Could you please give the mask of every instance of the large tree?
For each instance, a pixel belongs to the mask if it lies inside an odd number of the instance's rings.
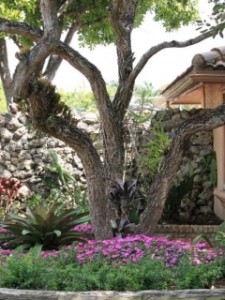
[[[76,151],[82,162],[86,174],[92,223],[95,229],[95,236],[99,239],[108,238],[112,236],[110,221],[112,214],[111,204],[107,199],[107,193],[113,180],[122,178],[124,163],[124,150],[123,121],[132,96],[136,79],[150,59],[162,49],[186,47],[198,43],[214,34],[215,27],[191,39],[184,41],[166,41],[152,47],[142,55],[139,61],[135,61],[134,54],[132,50],[131,35],[135,26],[139,26],[147,12],[152,13],[156,21],[161,20],[167,30],[175,29],[190,22],[193,18],[197,17],[196,0],[167,1],[153,0],[84,0],[80,1],[70,0],[43,0],[29,1],[3,0],[0,7],[9,18],[0,18],[0,32],[2,32],[1,57],[5,64],[1,74],[3,83],[8,89],[16,102],[20,104],[22,98],[27,105],[31,121],[35,127],[49,135],[62,140]],[[72,121],[66,108],[60,101],[59,96],[48,81],[40,79],[44,76],[51,81],[62,59],[66,61],[85,76],[90,84],[99,114],[101,124],[104,149],[104,156],[102,161],[89,136]],[[192,134],[201,130],[209,130],[225,123],[224,106],[217,109],[208,111],[194,119],[183,124],[178,132],[155,180],[150,189],[146,208],[136,229],[145,233],[149,233],[160,218],[171,183],[178,169],[183,154],[185,141]],[[115,43],[118,61],[118,88],[112,101],[107,91],[105,82],[98,68],[79,53],[76,49],[69,46],[72,36],[77,31],[80,42],[92,47],[96,44],[106,44]],[[5,35],[9,35],[22,50],[17,55],[19,61],[12,80],[4,72],[8,72],[6,57]],[[20,6],[21,13],[11,15],[15,5]],[[66,30],[66,39],[62,40],[61,35]],[[23,44],[29,44],[30,49],[22,48]],[[42,68],[47,59],[47,69]]]

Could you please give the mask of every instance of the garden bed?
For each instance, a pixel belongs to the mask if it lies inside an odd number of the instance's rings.
[[[137,292],[145,290],[170,290],[203,289],[207,288],[209,292],[212,287],[221,287],[221,281],[225,276],[225,267],[224,252],[220,249],[215,249],[211,248],[205,243],[194,244],[182,241],[171,241],[163,237],[152,237],[141,235],[136,235],[123,238],[118,237],[113,239],[101,241],[89,240],[86,243],[80,242],[73,245],[67,246],[60,250],[47,250],[43,251],[39,246],[31,248],[29,252],[8,250],[0,249],[1,258],[0,269],[0,287],[5,288],[10,288],[34,290],[71,292],[102,291],[118,291],[123,292],[128,291]],[[215,285],[218,279],[220,280],[220,286]]]
[[[155,290],[162,291],[159,297],[165,296],[167,300],[175,291],[181,290],[174,299],[178,299],[188,291],[192,294],[198,289],[207,289],[209,296],[214,291],[225,289],[224,281],[225,275],[225,267],[224,248],[212,248],[206,242],[194,244],[190,241],[172,240],[162,236],[128,235],[124,238],[120,237],[102,241],[95,240],[93,236],[93,229],[91,225],[80,225],[74,228],[75,231],[89,232],[91,239],[79,241],[55,250],[45,249],[39,244],[33,247],[28,251],[21,250],[0,249],[0,283],[1,291],[8,293],[14,289],[22,293],[26,290],[36,290],[37,298],[21,298],[27,296],[21,294],[17,299],[113,299],[114,295],[119,295],[124,292],[119,299],[155,299],[150,296],[137,297],[142,291],[149,290],[154,295]],[[164,230],[169,228],[178,233],[177,225],[162,225]],[[182,231],[193,233],[194,228],[187,225]],[[39,298],[41,292],[51,291],[46,298]],[[204,227],[206,233],[214,232],[211,227]],[[2,298],[0,293],[0,299],[15,299],[17,298]],[[81,298],[91,294],[91,298]],[[200,298],[182,298],[186,299],[202,299]],[[165,291],[172,292],[167,295]],[[69,296],[73,298],[60,298]],[[210,299],[221,299],[219,298],[206,298]],[[59,290],[62,294],[57,294]],[[99,294],[103,298],[98,298]]]

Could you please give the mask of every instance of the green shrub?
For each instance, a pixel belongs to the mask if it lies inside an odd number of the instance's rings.
[[[223,275],[223,269],[221,264],[217,261],[213,261],[207,264],[198,265],[194,264],[190,264],[189,260],[187,259],[180,264],[174,268],[174,283],[176,287],[176,289],[194,289],[209,288],[214,284],[216,279],[221,278]]]
[[[58,290],[77,291],[100,290],[114,290],[123,291],[128,290],[135,291],[145,289],[165,289],[170,282],[171,275],[171,271],[163,266],[162,262],[156,261],[149,259],[145,259],[135,264],[122,265],[113,267],[106,263],[96,262],[92,262],[85,265],[78,264],[74,259],[74,263],[65,263],[67,259],[65,255],[59,257],[43,259],[42,257],[37,255],[37,251],[32,248],[26,256],[19,253],[14,256],[8,258],[5,265],[0,267],[0,287],[16,288]]]
[[[40,247],[37,246],[30,250],[30,252],[25,255],[20,252],[15,253],[14,255],[10,257],[6,260],[6,264],[0,267],[0,287],[10,288],[31,289],[42,289],[44,283],[42,277],[43,272],[46,268],[46,261],[40,258]]]
[[[78,207],[74,209],[65,209],[64,204],[54,203],[49,207],[44,206],[46,205],[41,204],[34,209],[27,207],[27,212],[23,216],[11,214],[9,214],[10,222],[0,224],[0,228],[5,228],[7,232],[2,232],[0,236],[0,241],[4,247],[11,248],[15,248],[22,245],[26,250],[38,244],[42,244],[43,249],[58,249],[61,245],[70,244],[74,241],[79,240],[86,235],[82,232],[78,232],[70,230],[75,226],[89,221],[89,212],[83,212],[81,208]]]
[[[145,257],[134,263],[130,263],[123,265],[113,265],[106,262],[102,262],[100,258],[87,264],[80,264],[76,259],[76,254],[74,250],[62,252],[59,256],[43,258],[40,254],[40,247],[34,247],[26,255],[21,252],[17,252],[12,256],[7,258],[6,262],[0,265],[0,287],[27,289],[58,290],[65,291],[79,291],[102,290],[128,291],[148,290],[155,289],[159,290],[174,289],[190,289],[209,288],[214,284],[216,279],[221,278],[225,275],[225,260],[215,260],[209,263],[204,263],[200,265],[192,264],[187,256],[178,266],[168,268],[162,260],[155,260],[149,257]]]
[[[110,268],[106,274],[104,286],[106,290],[116,290],[123,291],[130,290],[134,291],[150,289],[160,289],[158,290],[166,289],[170,285],[171,281],[172,274],[170,269],[166,268],[163,262],[154,260],[149,258],[145,258],[136,263],[132,263],[125,265],[115,266],[114,268]]]

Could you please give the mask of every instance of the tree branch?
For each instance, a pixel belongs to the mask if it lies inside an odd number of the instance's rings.
[[[27,89],[29,81],[31,76],[39,71],[42,64],[47,57],[52,51],[54,49],[59,38],[59,29],[57,17],[57,12],[56,5],[55,1],[51,0],[41,0],[40,6],[44,25],[44,33],[42,37],[38,42],[31,50],[26,59],[21,61],[18,65],[15,72],[13,82],[13,94],[18,98],[26,98],[27,94]]]
[[[190,46],[198,43],[210,37],[212,37],[216,30],[212,30],[193,38],[182,42],[173,40],[173,41],[168,42],[164,42],[152,47],[144,54],[143,55],[130,74],[126,82],[123,87],[124,88],[120,90],[120,99],[123,99],[123,101],[118,101],[115,97],[114,104],[115,108],[121,119],[123,118],[129,105],[130,100],[132,95],[130,95],[130,94],[133,89],[134,84],[137,77],[148,62],[151,57],[152,57],[160,51],[167,48],[181,48]]]
[[[119,82],[117,91],[114,98],[113,104],[119,118],[121,122],[124,115],[123,113],[124,109],[122,109],[124,100],[123,98],[131,99],[133,89],[131,87],[128,94],[123,92],[124,88],[129,77],[133,69],[133,56],[131,44],[131,33],[133,29],[134,25],[136,5],[134,2],[125,0],[121,1],[114,0],[109,11],[111,24],[116,36],[116,45],[118,62]]]
[[[44,32],[43,31],[43,30],[36,28],[28,24],[23,22],[11,21],[4,18],[0,18],[0,31],[3,32],[10,34],[14,34],[21,35],[35,42],[38,42],[42,37]]]
[[[60,56],[52,55],[50,57],[45,71],[42,76],[46,76],[48,80],[52,81],[54,78],[56,73],[60,66],[62,62],[62,58]],[[77,29],[77,21],[75,20],[71,25],[71,26],[67,33],[65,38],[64,43],[68,45],[70,44],[75,33]]]
[[[124,83],[132,70],[133,59],[133,55],[131,51],[131,33],[133,29],[135,17],[135,7],[131,1],[123,0],[117,1],[119,0],[113,0],[111,6],[109,10],[111,24],[116,36],[116,43],[118,62],[119,80],[119,84]]]
[[[103,97],[105,98],[105,103],[99,103],[100,109],[101,110],[105,111],[105,106],[112,106],[111,102],[108,95],[106,88],[105,83],[102,77],[101,73],[96,66],[92,64],[89,60],[84,57],[78,52],[66,44],[58,40],[56,47],[51,51],[60,56],[66,60],[70,64],[84,75],[93,87],[94,92],[99,88],[104,93]],[[12,34],[16,34],[24,36],[38,43],[37,46],[43,37],[43,31],[38,30],[34,28],[34,27],[22,22],[11,22],[5,19],[0,18],[0,31]],[[98,95],[96,91],[94,96],[98,99]]]
[[[194,38],[186,40],[187,41],[179,41],[173,40],[168,42],[168,41],[163,42],[157,45],[152,47],[146,52],[142,56],[139,61],[134,68],[134,69],[130,75],[129,79],[131,82],[135,81],[135,80],[142,70],[152,56],[153,56],[160,51],[164,49],[171,48],[182,48],[194,45],[210,37],[212,37],[215,32],[215,30],[211,30]]]
[[[87,79],[91,85],[94,96],[99,112],[100,118],[102,123],[104,134],[106,144],[111,146],[106,149],[112,154],[108,156],[108,160],[113,161],[114,159],[114,164],[119,172],[122,167],[121,160],[122,155],[123,157],[122,127],[115,112],[114,108],[111,102],[107,91],[105,82],[102,77],[101,73],[98,68],[89,61],[78,52],[69,46],[62,42],[58,41],[56,45],[51,52],[63,58],[76,69],[82,73]],[[0,30],[4,29],[5,32],[9,32],[15,34],[19,33],[24,36],[26,36],[29,30],[29,26],[23,24],[25,23],[14,22],[14,28],[7,22],[7,27],[5,24],[5,20],[0,19]],[[42,38],[39,33],[37,35],[33,35],[33,39],[37,41],[37,48]],[[113,141],[110,137],[112,133],[114,137]],[[21,95],[22,91],[18,91],[21,93],[16,95]],[[120,145],[120,149],[118,151],[118,145]],[[32,34],[36,31],[32,30]],[[33,69],[30,73],[34,73]],[[31,34],[28,35],[31,37]]]
[[[69,122],[69,121],[57,116],[58,117],[54,117],[54,121],[44,125],[45,126],[39,128],[47,134],[61,140],[74,149],[82,161],[84,166],[90,163],[90,157],[94,157],[93,159],[95,162],[98,161],[98,164],[102,166],[99,156],[90,138],[87,134],[77,127]]]

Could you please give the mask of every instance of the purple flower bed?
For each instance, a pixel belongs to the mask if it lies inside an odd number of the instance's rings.
[[[206,243],[200,243],[193,246],[190,242],[175,241],[171,241],[163,237],[151,237],[143,235],[135,235],[133,236],[128,236],[124,238],[117,238],[101,241],[90,240],[86,243],[79,243],[75,248],[78,261],[82,263],[86,263],[97,259],[100,254],[103,260],[107,260],[115,264],[125,264],[128,262],[135,262],[145,256],[159,260],[164,260],[167,266],[171,267],[179,263],[184,256],[184,254],[190,256],[191,261],[196,264],[200,264],[203,262],[208,262],[223,254],[221,250],[216,251],[212,248],[209,248]]]
[[[199,243],[195,245],[189,242],[184,242],[179,240],[171,241],[164,237],[152,237],[139,234],[125,237],[125,238],[116,237],[112,239],[101,241],[89,240],[85,243],[79,242],[72,250],[72,246],[67,246],[64,252],[74,250],[74,258],[78,260],[82,264],[97,260],[101,258],[101,260],[111,262],[113,265],[118,264],[125,264],[129,262],[135,262],[142,258],[147,256],[150,258],[158,260],[164,260],[166,266],[171,267],[177,265],[183,258],[188,256],[193,263],[196,264],[206,263],[224,254],[221,249],[217,250],[211,248],[205,243]],[[90,234],[93,234],[93,229],[91,225],[79,225],[73,229],[79,231],[84,231]],[[42,257],[54,256],[58,256],[61,251],[42,251]],[[13,255],[13,250],[4,250],[0,248],[0,256]],[[1,233],[4,229],[0,229]]]

